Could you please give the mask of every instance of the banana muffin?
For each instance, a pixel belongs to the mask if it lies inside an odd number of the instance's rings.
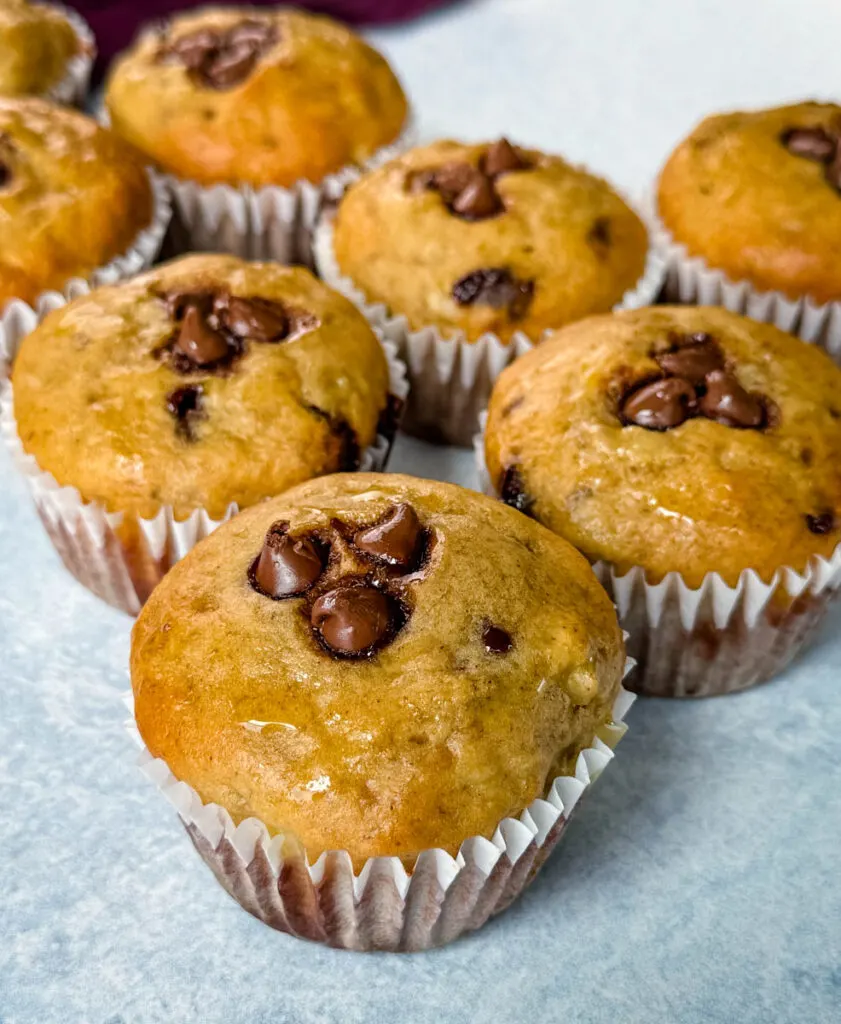
[[[140,520],[155,517],[163,507],[176,523],[199,510],[213,520],[223,517],[231,505],[248,506],[313,476],[356,468],[391,409],[388,361],[376,336],[352,304],[320,283],[306,269],[247,263],[232,257],[199,255],[180,259],[118,285],[97,289],[48,314],[41,324],[23,340],[14,368],[14,413],[22,450],[63,487],[75,487],[84,503],[94,503],[119,520],[114,529],[125,550],[141,601],[161,573],[161,564],[144,549]]]
[[[503,139],[492,144],[470,145],[446,140],[415,149],[366,174],[346,191],[334,216],[333,245],[338,270],[372,302],[383,303],[393,315],[404,315],[413,330],[432,325],[444,334],[459,332],[471,343],[490,331],[505,343],[519,330],[536,342],[544,329],[557,327],[590,314],[609,311],[635,286],[645,270],[648,240],[644,224],[607,183],[557,157],[517,147]]]
[[[153,225],[155,210],[153,190],[141,157],[129,144],[83,115],[33,98],[0,100],[0,245],[0,307],[15,297],[33,304],[40,293],[50,289],[61,290],[72,277],[88,278],[104,265],[127,251],[143,231]]]
[[[684,247],[689,257],[701,257],[711,270],[721,270],[732,282],[745,282],[759,291],[779,292],[790,299],[809,298],[818,304],[841,300],[841,268],[836,253],[841,229],[841,106],[829,103],[806,102],[767,110],[721,114],[706,118],[674,151],[660,174],[657,196],[659,215],[674,242]]]
[[[67,73],[72,60],[85,53],[86,45],[62,11],[48,4],[35,4],[25,0],[0,0],[0,96],[44,95],[56,88]]]
[[[348,850],[357,871],[369,857],[398,856],[410,867],[421,850],[437,848],[455,855],[464,839],[493,835],[498,823],[546,794],[556,776],[573,774],[579,753],[610,723],[624,669],[623,641],[612,605],[583,558],[558,537],[496,501],[453,485],[392,474],[350,474],[313,480],[237,516],[192,551],[153,594],[133,630],[131,668],[137,726],[152,755],[165,760],[173,774],[225,809],[236,823],[255,816],[274,834],[298,840],[313,863],[324,850]]]
[[[484,451],[492,486],[502,498],[531,515],[620,577],[640,569],[647,584],[658,585],[678,573],[683,587],[717,595],[725,602],[713,609],[718,626],[734,593],[762,593],[760,604],[782,629],[793,615],[802,631],[817,608],[822,612],[827,594],[808,602],[810,587],[826,588],[828,573],[815,571],[816,562],[832,565],[841,537],[841,372],[824,353],[781,331],[716,308],[657,307],[591,318],[558,332],[502,374],[491,396]],[[738,635],[747,657],[757,656],[744,634]],[[717,651],[713,644],[704,663],[707,670]],[[740,666],[729,665],[732,680],[739,678]],[[752,604],[746,618],[756,617]]]
[[[148,29],[114,65],[106,88],[106,105],[114,128],[168,173],[204,185],[292,186],[302,178],[316,183],[347,165],[361,164],[399,136],[407,119],[407,102],[399,83],[384,58],[348,29],[332,20],[285,8],[213,7],[178,15],[162,28]]]

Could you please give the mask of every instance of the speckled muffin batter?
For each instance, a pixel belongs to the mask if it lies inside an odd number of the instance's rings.
[[[413,150],[364,176],[345,193],[335,217],[334,246],[339,269],[372,301],[385,303],[394,314],[404,314],[414,330],[431,324],[446,334],[461,331],[470,342],[491,331],[507,342],[518,329],[536,339],[544,329],[562,325],[586,315],[610,310],[643,274],[649,240],[642,222],[605,182],[557,157],[515,147],[504,139],[492,144],[467,145],[447,140]]]
[[[766,582],[784,565],[802,572],[813,555],[829,556],[841,539],[841,372],[823,352],[779,330],[717,308],[656,307],[588,319],[556,333],[502,374],[491,397],[486,438],[486,458],[493,483],[505,500],[526,511],[579,548],[591,561],[604,560],[624,570],[643,565],[651,583],[676,570],[694,588],[713,570],[734,586],[742,569],[753,568]]]
[[[841,263],[837,257],[841,231],[841,106],[809,102],[766,110],[724,114],[706,118],[675,150],[661,173],[658,189],[659,215],[675,240],[735,281],[747,280],[759,290],[779,291],[791,298],[808,296],[820,303],[841,299]]]
[[[0,94],[7,96],[42,95],[58,84],[66,72],[70,60],[81,51],[82,45],[73,28],[61,12],[47,4],[34,4],[24,0],[0,0]]]
[[[152,189],[140,155],[124,141],[81,114],[57,107],[38,99],[0,99],[0,307],[13,297],[32,302],[45,289],[61,290],[71,277],[86,277],[130,248],[139,233],[151,224],[154,207]]]
[[[235,7],[194,10],[174,18],[163,32],[147,31],[114,66],[107,86],[106,103],[114,127],[165,170],[183,178],[209,185],[216,183],[290,186],[302,178],[315,182],[347,165],[365,162],[380,148],[396,140],[407,120],[407,103],[401,87],[384,58],[345,27],[328,19],[285,8]]]
[[[244,507],[318,474],[357,468],[360,452],[374,441],[380,416],[388,408],[388,363],[376,337],[353,305],[315,280],[307,270],[271,264],[250,264],[233,257],[204,255],[185,257],[119,285],[101,288],[50,313],[36,330],[24,339],[14,369],[14,407],[23,448],[62,485],[76,486],[85,501],[97,500],[111,511],[149,517],[168,504],[180,520],[199,507],[219,519],[232,501]]]
[[[498,822],[542,796],[556,775],[572,772],[578,754],[610,719],[623,671],[624,648],[612,605],[583,558],[562,540],[502,504],[454,485],[397,475],[356,474],[322,478],[241,514],[194,549],[156,589],[133,631],[131,666],[137,724],[147,747],[206,800],[220,803],[236,821],[255,815],[272,831],[296,834],[313,861],[323,849],[348,849],[357,867],[369,856],[400,855],[409,863],[422,848],[440,847],[454,854],[465,837],[492,834]]]

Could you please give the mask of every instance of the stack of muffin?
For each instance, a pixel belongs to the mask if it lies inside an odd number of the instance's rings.
[[[841,108],[821,103],[709,119],[679,146],[663,171],[650,224],[607,182],[559,157],[501,139],[479,145],[442,141],[411,149],[409,104],[386,61],[342,25],[283,8],[200,10],[148,29],[110,71],[103,125],[48,100],[81,98],[54,90],[93,46],[75,18],[18,0],[0,4],[0,44],[15,55],[0,114],[0,281],[1,431],[65,565],[94,593],[135,615],[131,675],[146,770],[176,803],[196,847],[244,908],[278,929],[348,948],[422,949],[449,941],[506,906],[523,889],[558,840],[578,799],[611,759],[626,710],[624,628],[637,665],[628,685],[640,693],[679,696],[729,693],[774,676],[817,629],[841,582],[841,377],[841,279],[832,255],[841,220]],[[383,471],[402,415],[404,429],[440,443],[475,444],[487,495]],[[169,245],[181,257],[151,269],[174,208]],[[664,291],[682,305],[653,305]]]

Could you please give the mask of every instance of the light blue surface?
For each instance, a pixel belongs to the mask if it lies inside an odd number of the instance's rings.
[[[736,697],[698,703],[638,702],[629,717],[631,732],[543,874],[516,907],[478,934],[439,952],[408,957],[338,953],[272,933],[231,902],[196,856],[170,809],[133,765],[134,751],[122,725],[130,621],[85,592],[62,569],[22,489],[0,453],[0,1024],[184,1024],[191,1021],[308,1024],[568,1021],[613,1024],[838,1024],[841,1011],[841,617],[836,611],[811,653],[773,683]],[[585,5],[551,0],[490,0],[470,4],[413,28],[378,34],[424,109],[424,134],[461,132],[475,138],[505,130],[518,139],[560,149],[610,172],[625,188],[641,189],[671,144],[703,110],[829,93],[837,84],[841,8],[829,0],[672,4],[592,0]],[[400,441],[393,468],[472,483],[469,456]]]

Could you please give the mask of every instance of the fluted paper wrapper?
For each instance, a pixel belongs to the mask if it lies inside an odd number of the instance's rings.
[[[494,333],[487,333],[474,342],[467,341],[461,333],[445,335],[434,325],[412,331],[405,316],[396,315],[381,303],[372,303],[351,279],[342,274],[334,253],[332,219],[326,212],[316,227],[314,238],[314,258],[317,271],[325,282],[348,297],[385,336],[395,343],[408,369],[411,391],[402,427],[405,431],[434,442],[469,447],[478,428],[479,413],[486,407],[494,382],[506,367],[535,346],[536,340],[518,331],[507,345]],[[650,245],[643,275],[634,287],[626,292],[614,309],[634,309],[654,303],[660,291],[665,268],[659,252]]]
[[[42,470],[32,456],[26,453],[19,438],[14,412],[13,389],[0,357],[0,436],[16,468],[24,476],[43,524],[67,569],[85,586],[109,604],[135,616],[151,592],[171,567],[200,541],[239,510],[232,502],[221,519],[212,519],[204,509],[196,509],[187,519],[179,521],[170,506],[163,506],[154,517],[148,519],[109,512],[100,502],[85,502],[76,488],[61,486],[51,474]],[[0,319],[0,354],[13,359],[24,336],[33,330],[49,313],[69,301],[57,293],[49,293],[40,300],[38,311],[18,301],[9,305]],[[386,465],[393,441],[393,432],[378,435],[374,443],[362,452],[360,466],[361,471],[382,471]],[[389,392],[401,407],[408,392],[405,370],[390,342],[382,342],[389,366]],[[74,297],[91,291],[81,280],[74,288]]]
[[[139,233],[128,250],[93,272],[87,279],[75,278],[68,280],[60,291],[47,291],[38,296],[32,307],[21,300],[13,300],[0,309],[0,374],[4,375],[12,367],[21,339],[51,310],[99,286],[109,285],[133,276],[150,266],[158,254],[171,217],[171,204],[166,187],[158,176],[150,171],[149,176],[153,194],[153,215],[150,224]]]
[[[326,851],[311,865],[296,840],[280,835],[271,836],[263,823],[252,817],[235,826],[228,813],[216,804],[204,804],[194,789],[173,777],[164,761],[154,758],[143,746],[133,721],[129,728],[142,749],[139,766],[175,807],[196,849],[226,891],[248,912],[279,931],[339,948],[362,951],[413,952],[441,946],[478,927],[511,904],[529,884],[560,839],[577,804],[613,758],[613,750],[626,731],[623,720],[635,697],[621,688],[612,712],[613,722],[601,728],[591,746],[579,754],[573,776],[556,777],[544,799],[536,799],[519,817],[501,820],[491,840],[476,836],[465,840],[455,858],[441,849],[424,850],[408,873],[398,857],[370,858],[356,875],[348,851]]]
[[[70,60],[62,78],[45,93],[44,98],[58,104],[82,107],[87,97],[91,72],[97,50],[94,36],[89,26],[76,11],[63,5],[55,3],[49,3],[44,5],[60,13],[71,26],[80,43],[79,51]]]
[[[805,647],[823,621],[827,610],[841,589],[841,543],[828,560],[816,555],[803,573],[782,565],[767,583],[752,569],[743,570],[735,586],[731,586],[716,572],[709,573],[698,588],[690,587],[679,573],[673,572],[657,583],[649,583],[643,567],[638,566],[620,574],[610,563],[598,562],[592,568],[616,606],[621,625],[629,635],[628,653],[637,664],[626,685],[638,694],[662,697],[701,697],[733,693],[768,680],[782,671]],[[485,465],[484,432],[475,438],[475,451],[481,489],[490,496],[499,497]]]
[[[690,255],[686,247],[676,241],[656,213],[656,199],[652,198],[648,217],[655,246],[665,265],[664,299],[681,304],[719,306],[761,322],[771,324],[825,350],[835,362],[841,365],[841,301],[819,304],[807,297],[793,299],[778,291],[760,291],[746,281],[733,281],[722,271],[709,266],[703,258]]]

